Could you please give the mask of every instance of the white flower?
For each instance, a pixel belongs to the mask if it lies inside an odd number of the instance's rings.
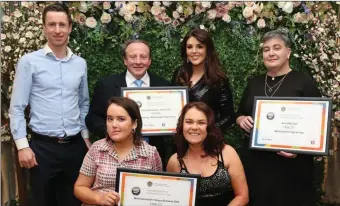
[[[86,20],[85,25],[91,28],[93,28],[97,26],[97,22],[95,18],[93,17],[88,17]]]
[[[125,5],[125,3],[124,2],[116,1],[115,3],[115,7],[119,9],[123,8]]]
[[[107,10],[111,8],[111,3],[107,1],[106,1],[104,2],[103,3],[103,9]]]
[[[332,58],[338,60],[340,60],[340,56],[339,53],[334,53],[336,54],[332,55]]]
[[[28,8],[32,6],[33,4],[33,2],[29,2],[23,1],[22,3],[21,1],[21,6]]]
[[[153,6],[161,6],[161,3],[158,1],[154,1],[153,4]]]
[[[81,2],[79,7],[79,11],[84,12],[82,13],[86,13],[88,11],[88,7],[86,2]]]
[[[172,3],[173,2],[167,1],[162,1],[162,3],[165,7],[169,7]]]
[[[231,19],[230,15],[226,14],[222,17],[222,20],[228,23],[232,20]]]
[[[263,7],[263,3],[258,3],[260,4],[255,4],[252,6],[254,10],[254,12],[258,13],[258,14],[262,11]]]
[[[18,9],[12,14],[17,18],[18,18],[22,16],[22,14]]]
[[[155,5],[151,7],[151,13],[155,16],[159,15],[161,12],[161,7],[156,5],[155,7]]]
[[[25,35],[25,37],[30,38],[30,39],[35,35],[30,31],[28,31]]]
[[[25,43],[26,42],[26,38],[23,37],[19,39],[18,43],[21,44]]]
[[[133,20],[133,16],[131,15],[125,15],[124,18],[125,21],[128,22],[132,22]]]
[[[183,14],[184,12],[184,14],[186,17],[191,15],[193,13],[193,9],[192,6],[189,6],[185,8]]]
[[[320,60],[323,61],[327,59],[328,59],[328,57],[326,53],[322,53],[321,57],[320,55]]]
[[[260,18],[257,22],[257,27],[260,28],[260,29],[265,27],[266,25],[265,20],[261,18],[261,20]]]
[[[292,13],[294,7],[293,2],[287,2],[282,9],[284,12],[288,13]]]
[[[104,11],[100,19],[102,23],[106,24],[110,22],[111,21],[111,17],[110,14],[109,14],[105,12]]]
[[[211,6],[211,2],[207,1],[206,2],[202,2],[201,4],[203,8],[210,8]]]
[[[11,19],[10,16],[6,15],[5,14],[2,18],[3,21],[6,22],[10,22]]]
[[[206,30],[206,27],[203,25],[198,26],[201,28],[199,29],[203,29]]]
[[[132,3],[128,3],[127,5],[126,3],[125,10],[126,13],[124,14],[126,15],[130,14],[131,15],[135,13],[136,11],[136,5]]]
[[[212,20],[216,18],[217,12],[215,9],[210,9],[212,10],[208,10],[207,13],[208,14],[207,18]]]
[[[1,33],[1,40],[7,39],[6,38],[6,34]]]
[[[182,5],[179,5],[176,9],[177,12],[181,14],[182,12],[183,14],[183,10],[184,10]]]
[[[173,17],[174,19],[178,19],[180,16],[178,12],[177,11],[173,11]]]
[[[277,5],[278,3],[278,7],[282,9],[286,3],[287,2],[278,2]]]
[[[252,2],[244,2],[244,3],[247,7],[251,7],[256,3],[254,2],[250,1]]]
[[[251,7],[245,7],[243,11],[243,15],[245,18],[249,18],[249,17],[253,16],[253,8]]]
[[[5,52],[10,52],[11,51],[11,47],[10,46],[6,46],[4,49]]]

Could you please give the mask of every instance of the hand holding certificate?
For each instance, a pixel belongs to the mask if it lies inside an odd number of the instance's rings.
[[[142,87],[137,88],[122,88],[122,96],[132,99],[137,103],[140,109],[141,114],[143,122],[142,133],[144,135],[171,135],[175,131],[177,124],[178,118],[183,107],[188,101],[187,87],[148,87],[146,88]]]
[[[284,151],[294,153],[304,153],[322,155],[328,155],[328,146],[330,126],[329,124],[331,116],[331,100],[324,98],[278,98],[255,97],[254,111],[254,128],[251,133],[251,138],[250,147],[254,149],[261,149],[277,151]]]
[[[146,171],[122,168],[117,168],[117,175],[116,188],[120,195],[120,199],[119,206],[148,206],[152,205],[157,206],[194,206],[195,204],[198,179],[199,175],[179,174],[160,172]]]

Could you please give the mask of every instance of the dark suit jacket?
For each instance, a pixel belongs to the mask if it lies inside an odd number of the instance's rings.
[[[88,130],[93,133],[98,137],[103,138],[106,133],[106,117],[108,102],[109,98],[113,97],[117,97],[121,96],[121,87],[127,87],[126,80],[125,82],[126,70],[125,72],[115,75],[106,76],[101,78],[97,83],[95,87],[94,92],[90,106],[89,111],[85,119]],[[149,72],[148,72],[150,79],[150,87],[166,86],[170,86],[169,82],[162,78]]]

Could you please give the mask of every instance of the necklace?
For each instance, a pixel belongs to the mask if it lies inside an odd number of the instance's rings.
[[[196,172],[196,170],[192,167],[190,159],[190,150],[188,150],[188,161],[190,168],[194,171],[192,172]],[[203,170],[203,166],[206,160],[202,161],[201,162],[201,167],[199,172],[197,173],[201,175]]]
[[[277,91],[279,89],[285,78],[289,72],[287,73],[286,73],[282,79],[276,84],[272,87],[269,86],[267,82],[267,78],[268,76],[267,74],[265,78],[265,82],[264,91],[266,96],[268,97],[272,97]],[[271,90],[277,85],[278,85],[275,91],[269,96],[267,94],[267,90],[266,92],[267,88],[266,89],[267,85],[269,88],[269,92],[273,91]]]
[[[266,85],[269,89],[267,90],[270,92],[272,92],[273,89],[285,79],[283,77],[281,80],[277,82],[274,86],[270,87],[268,83],[267,82],[266,80]],[[287,74],[286,73],[286,75],[287,75]],[[266,75],[266,77],[267,77],[267,76]]]

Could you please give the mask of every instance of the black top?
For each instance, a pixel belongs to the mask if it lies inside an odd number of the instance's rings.
[[[196,201],[196,206],[205,206],[209,205],[218,206],[225,206],[229,204],[232,200],[234,196],[231,185],[231,180],[227,168],[224,167],[224,162],[222,154],[220,154],[221,159],[222,160],[218,159],[218,164],[214,174],[208,177],[200,177],[199,182],[198,194]],[[181,168],[181,173],[186,173],[190,174],[187,169],[184,161],[179,161]]]
[[[90,105],[89,111],[85,119],[88,130],[96,135],[101,138],[105,136],[106,132],[106,117],[108,104],[108,100],[112,97],[117,97],[121,96],[121,87],[127,87],[125,78],[126,74],[126,70],[120,74],[103,77],[97,81],[94,91],[91,104]],[[169,82],[162,78],[149,72],[148,73],[150,80],[150,87],[165,86],[169,86]]]
[[[201,101],[208,105],[215,113],[216,122],[216,126],[217,126],[223,131],[233,124],[235,121],[235,116],[233,102],[233,97],[232,93],[228,79],[221,80],[219,85],[214,86],[205,84],[203,76],[194,86],[189,89],[189,102]],[[184,86],[176,81],[179,70],[176,70],[173,75],[171,85],[176,86]]]
[[[249,139],[247,138],[240,150],[240,155],[245,171],[250,192],[250,205],[261,206],[273,205],[278,206],[303,206],[301,205],[311,206],[316,205],[313,183],[313,156],[299,154],[295,159],[290,159],[277,155],[276,152],[259,151],[249,150]],[[285,78],[284,75],[276,77],[273,81],[272,77],[267,76],[267,82],[270,87],[274,87],[270,93],[269,87],[266,87],[267,96],[271,96],[275,92],[273,96],[280,97],[321,97],[320,93],[313,81],[304,74],[296,71],[290,71]],[[266,75],[261,75],[249,80],[241,100],[239,108],[236,115],[238,117],[242,115],[252,116],[254,96],[265,96],[265,79]],[[279,87],[279,81],[283,79],[282,83]]]

